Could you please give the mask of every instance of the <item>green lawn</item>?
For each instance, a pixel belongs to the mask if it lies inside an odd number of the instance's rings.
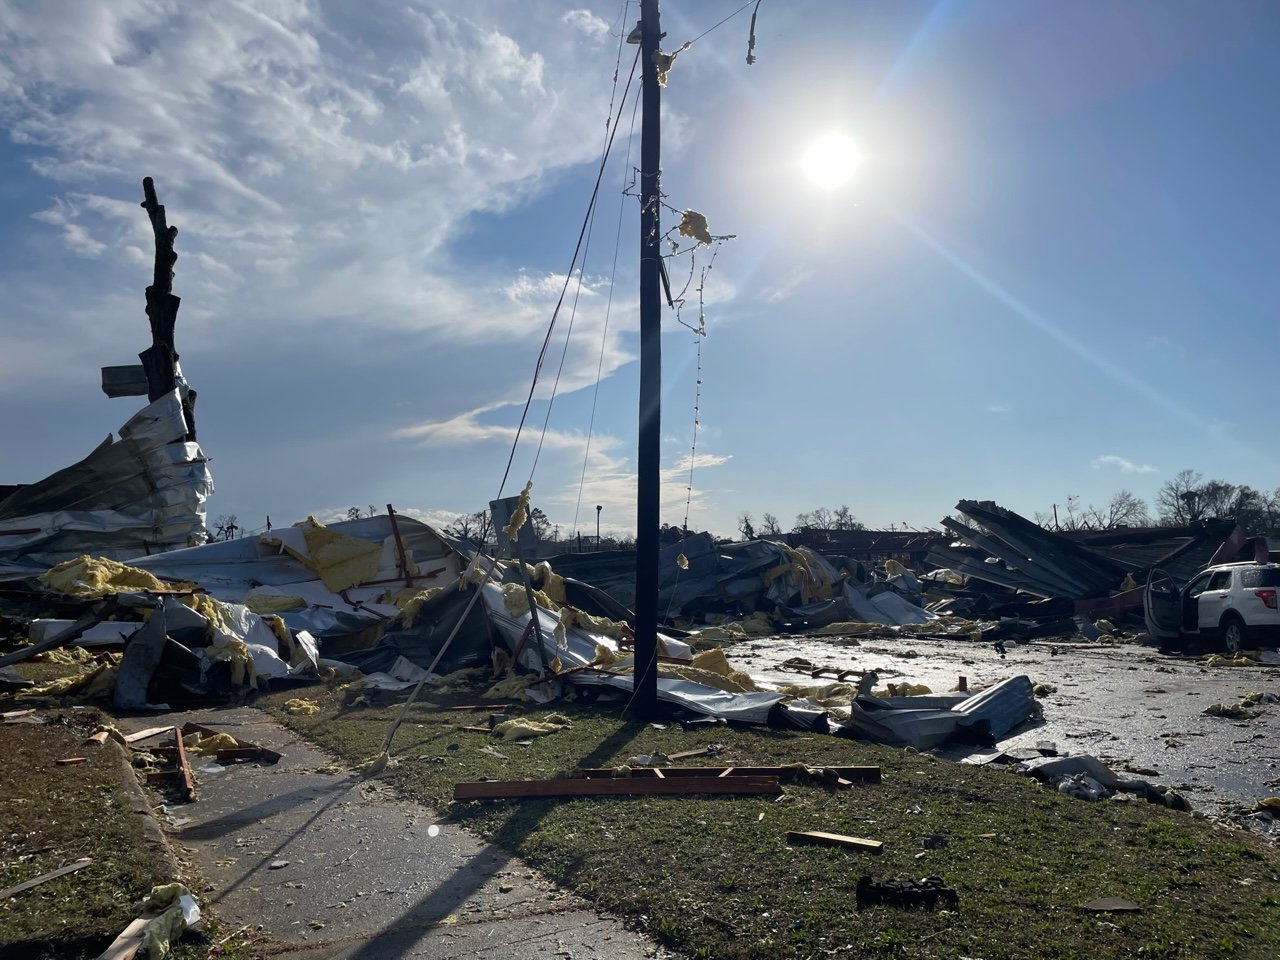
[[[617,706],[553,706],[573,719],[574,727],[521,746],[457,728],[485,717],[421,704],[414,706],[395,743],[399,764],[384,775],[403,794],[439,808],[448,817],[527,859],[566,887],[634,920],[657,938],[698,958],[801,958],[835,956],[974,958],[1273,958],[1280,955],[1280,856],[1254,836],[1138,801],[1089,803],[1068,798],[1004,770],[977,768],[819,735],[761,729],[653,727],[619,719]],[[884,782],[836,792],[820,786],[787,785],[785,797],[697,797],[451,802],[453,784],[464,779],[554,777],[583,766],[612,767],[637,754],[691,750],[713,741],[725,746],[719,759],[685,764],[879,764]],[[376,754],[398,706],[346,707],[352,693],[335,687],[306,690],[323,708],[316,716],[290,716],[281,705],[290,695],[272,695],[259,702],[307,737],[354,762]],[[955,913],[856,908],[854,886],[864,871],[878,878],[940,876],[960,894]],[[785,844],[787,830],[821,830],[882,840],[882,855]],[[1086,914],[1079,905],[1104,895],[1129,898],[1143,907],[1139,914]],[[948,838],[944,849],[925,851],[921,839],[936,832]],[[454,696],[449,703],[477,703],[479,692]],[[490,744],[510,760],[480,752]],[[536,720],[551,710],[532,710],[527,715]]]

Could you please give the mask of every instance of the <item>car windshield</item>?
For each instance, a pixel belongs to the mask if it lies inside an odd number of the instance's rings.
[[[1263,568],[1241,570],[1241,585],[1246,588],[1271,587],[1280,587],[1280,567]]]

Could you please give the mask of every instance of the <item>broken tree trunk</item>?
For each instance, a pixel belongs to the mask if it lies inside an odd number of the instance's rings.
[[[173,391],[179,384],[178,354],[176,350],[174,334],[180,299],[172,293],[174,271],[177,255],[174,248],[178,228],[168,225],[165,207],[158,202],[153,178],[147,177],[143,179],[144,200],[142,206],[148,213],[155,238],[155,256],[153,284],[146,288],[146,312],[151,325],[152,345],[139,355],[146,375],[149,401],[153,402]],[[194,416],[195,392],[188,389],[182,399],[188,441],[196,441]]]

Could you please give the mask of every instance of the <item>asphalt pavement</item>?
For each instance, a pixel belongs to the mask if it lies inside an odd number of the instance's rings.
[[[192,756],[197,802],[168,806],[165,818],[178,859],[192,864],[209,885],[197,895],[232,930],[247,926],[257,940],[269,941],[270,955],[331,960],[491,957],[626,960],[673,955],[552,884],[522,861],[444,821],[431,809],[396,797],[386,786],[336,767],[333,759],[256,709],[243,708],[165,715],[165,724],[194,721],[284,754],[278,765],[236,764],[215,772],[210,760]],[[126,732],[155,724],[146,717],[121,721]]]
[[[754,640],[733,646],[729,659],[755,676],[774,682],[796,683],[799,675],[777,668],[786,658],[803,657],[816,663],[878,672],[882,686],[887,682],[923,683],[938,693],[954,689],[963,675],[971,689],[1020,673],[1057,689],[1041,700],[1043,719],[1026,724],[999,745],[1004,748],[1033,747],[1040,741],[1053,741],[1062,753],[1091,754],[1119,771],[1127,770],[1181,791],[1195,808],[1207,813],[1228,813],[1280,791],[1280,705],[1257,706],[1255,719],[1241,722],[1203,714],[1212,703],[1236,703],[1245,692],[1280,693],[1280,665],[1248,667],[1208,666],[1203,657],[1163,655],[1153,647],[1136,644],[1105,645],[1094,642],[1035,641],[1024,644],[1006,643],[1003,657],[992,644],[964,640],[868,639],[857,645],[842,645],[829,638],[780,637]],[[956,760],[972,752],[961,746],[941,751]]]

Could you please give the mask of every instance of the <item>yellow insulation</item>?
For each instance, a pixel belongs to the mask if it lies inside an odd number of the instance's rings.
[[[38,577],[53,589],[72,596],[94,599],[129,591],[158,592],[179,592],[193,588],[190,584],[167,585],[147,571],[104,558],[84,555],[57,565]]]
[[[516,507],[508,523],[504,528],[504,533],[514,541],[517,537],[518,532],[528,518],[532,485],[532,480],[528,480],[520,495]]]
[[[291,612],[306,608],[307,604],[303,598],[295,596],[282,596],[266,594],[254,594],[247,597],[244,602],[245,606],[252,612],[261,615]]]

